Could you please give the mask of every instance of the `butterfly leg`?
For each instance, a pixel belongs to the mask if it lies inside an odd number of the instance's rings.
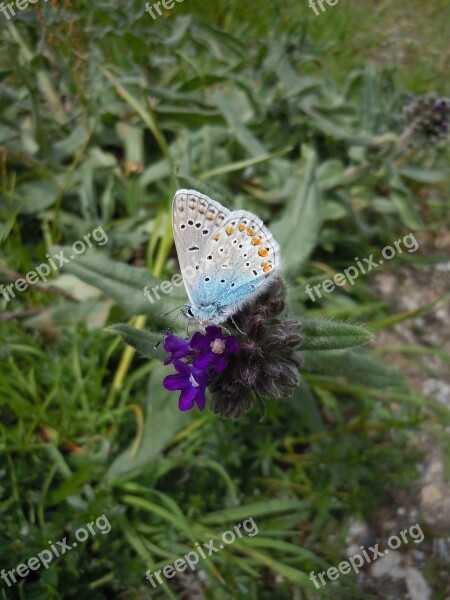
[[[245,332],[240,329],[236,323],[232,315],[230,318],[230,319],[235,327],[241,334],[246,335]]]

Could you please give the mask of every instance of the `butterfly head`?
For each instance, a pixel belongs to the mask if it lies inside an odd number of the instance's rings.
[[[182,311],[185,317],[197,321],[201,326],[212,325],[217,325],[224,322],[227,318],[226,312],[215,305],[203,303],[198,306],[190,305],[186,306]]]
[[[190,305],[186,305],[181,311],[184,316],[189,319],[193,319],[195,318],[194,314]]]

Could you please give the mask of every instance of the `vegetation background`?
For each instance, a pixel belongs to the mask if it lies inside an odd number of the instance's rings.
[[[48,546],[48,540],[59,540],[105,513],[113,528],[107,536],[96,536],[10,588],[2,581],[0,597],[40,600],[77,598],[310,599],[321,598],[444,600],[450,599],[450,448],[449,223],[449,144],[437,148],[426,122],[412,130],[404,109],[419,95],[449,96],[448,0],[341,1],[317,17],[304,0],[184,2],[153,21],[140,0],[59,2],[40,0],[9,20],[0,13],[0,283],[8,284],[101,225],[110,242],[71,262],[46,285],[37,285],[9,301],[0,296],[0,454],[0,567],[10,570]],[[238,421],[226,421],[207,410],[179,413],[176,395],[161,387],[168,368],[152,356],[151,347],[168,323],[160,314],[184,301],[183,291],[151,306],[141,292],[178,272],[171,229],[171,198],[184,177],[213,188],[228,207],[252,210],[266,222],[283,248],[289,292],[289,314],[305,322],[303,383],[290,400],[268,400],[263,420],[256,408]],[[180,574],[155,590],[144,577],[190,551],[195,541],[207,541],[252,516],[260,534],[234,542],[191,573]],[[311,304],[304,285],[318,283],[413,231],[420,245],[416,254],[403,253],[375,272]],[[404,546],[355,575],[347,575],[317,591],[308,575],[335,566],[359,549],[380,542],[419,521],[426,540]],[[368,346],[352,350],[348,347],[367,340],[366,329],[374,335]]]

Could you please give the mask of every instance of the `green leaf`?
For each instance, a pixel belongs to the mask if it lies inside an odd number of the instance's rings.
[[[320,81],[315,77],[311,77],[304,74],[299,75],[289,60],[282,44],[278,42],[273,42],[267,61],[267,72],[271,67],[270,62],[274,63],[275,71],[280,81],[284,87],[284,96],[289,97],[300,96],[319,87]]]
[[[367,343],[372,339],[372,334],[362,326],[346,322],[314,319],[307,318],[302,320],[304,339],[302,346],[302,350],[331,350],[342,349]]]
[[[58,305],[52,306],[32,317],[25,320],[24,324],[28,328],[40,331],[46,331],[50,329],[60,330],[69,326],[73,323],[84,323],[88,330],[102,329],[105,325],[108,319],[112,303],[112,301],[103,298],[99,301],[91,298],[75,304],[69,302]]]
[[[380,99],[378,93],[373,67],[371,66],[366,68],[361,78],[361,94],[360,111],[361,127],[363,131],[372,134],[376,132],[378,114],[379,114]]]
[[[87,463],[82,466],[72,475],[54,490],[52,492],[49,497],[48,502],[50,506],[58,506],[71,495],[75,495],[93,478],[95,471],[95,467],[94,463]]]
[[[162,159],[162,160],[152,163],[144,172],[141,177],[139,182],[142,187],[146,186],[150,184],[168,177],[171,175],[171,167],[169,163],[166,159]]]
[[[421,315],[429,312],[438,305],[449,300],[450,298],[450,294],[445,294],[415,309],[403,311],[401,313],[390,315],[379,320],[373,321],[370,326],[375,330],[385,329],[393,327],[397,324],[417,317]]]
[[[96,287],[112,298],[128,313],[132,315],[146,315],[156,317],[161,317],[161,313],[166,313],[186,303],[186,298],[182,287],[178,288],[173,286],[168,293],[163,293],[161,289],[161,281],[153,276],[147,269],[135,267],[126,264],[113,261],[103,254],[91,250],[86,255],[78,257],[63,266],[63,270]],[[64,248],[65,257],[70,257],[70,249]],[[146,286],[150,299],[143,295]],[[165,282],[164,288],[170,290],[169,282]]]
[[[371,207],[377,212],[381,214],[393,214],[397,213],[396,208],[390,199],[377,196],[371,200]]]
[[[274,158],[286,154],[293,149],[289,147],[269,154],[265,154],[261,156],[253,157],[249,159],[239,161],[223,165],[202,173],[200,177],[203,181],[222,174],[245,169],[250,166],[270,161]]]
[[[164,359],[166,354],[161,345],[155,349],[155,345],[162,340],[160,333],[142,330],[120,323],[108,327],[107,331],[120,335],[125,342],[125,343],[134,348],[143,356],[150,358]]]
[[[428,169],[417,167],[413,165],[402,165],[398,170],[399,174],[408,179],[419,182],[432,184],[441,182],[448,178],[449,174],[444,171],[440,170]]]
[[[111,72],[100,66],[101,71],[112,84],[119,96],[125,100],[133,110],[135,110],[149,128],[158,144],[166,159],[171,162],[170,152],[163,134],[158,127],[153,112],[146,107],[141,101],[136,98],[124,87],[120,83]]]
[[[192,31],[194,39],[207,41],[207,47],[209,47],[213,53],[225,59],[226,56],[233,57],[234,59],[243,60],[247,59],[247,46],[239,40],[236,36],[225,33],[219,29],[198,21],[193,24]]]
[[[388,163],[386,165],[387,172],[390,173],[390,183],[392,191],[390,197],[393,205],[400,216],[404,224],[409,227],[412,231],[423,228],[423,224],[414,203],[411,192],[401,179],[398,172],[392,164]]]
[[[311,124],[315,125],[319,131],[321,131],[324,135],[335,138],[337,140],[346,140],[352,138],[353,132],[346,128],[338,124],[333,120],[327,116],[325,116],[318,110],[308,108],[304,109],[309,119]]]
[[[346,209],[343,205],[338,202],[332,200],[328,200],[323,206],[323,220],[326,221],[330,220],[335,221],[340,220],[346,218],[348,213]]]
[[[351,350],[343,350],[339,351],[323,351],[319,352],[309,351],[301,352],[305,361],[302,370],[308,372],[337,377],[345,377],[348,381],[362,384],[370,387],[381,388],[387,386],[398,386],[404,384],[404,379],[400,373],[392,369],[386,367],[374,359],[368,352]]]
[[[239,543],[235,546],[243,546],[246,553],[279,574],[284,579],[288,579],[297,583],[307,589],[312,591],[314,589],[310,579],[307,574],[299,570],[284,563],[274,559],[272,554],[269,555],[265,553],[254,550],[255,549],[246,548],[246,544]]]
[[[399,190],[392,192],[391,196],[392,203],[405,225],[414,231],[422,228],[423,226],[422,222],[413,204],[413,200],[410,194]]]
[[[300,180],[297,194],[287,205],[281,218],[270,226],[271,231],[281,247],[287,273],[293,275],[299,271],[316,245],[322,222],[321,196],[316,183],[315,174],[317,160],[315,152],[305,145],[301,151],[305,159],[305,165]]]
[[[73,155],[85,145],[89,137],[89,133],[84,124],[79,124],[71,131],[69,135],[54,143],[54,150],[60,154],[59,158],[61,159],[69,157]]]
[[[205,525],[224,525],[229,523],[238,522],[246,518],[250,515],[254,518],[266,516],[272,516],[276,514],[291,512],[297,512],[306,511],[308,504],[297,500],[272,499],[257,502],[236,507],[225,508],[215,512],[211,512],[201,519],[201,523]]]
[[[55,201],[59,192],[58,186],[55,182],[42,180],[26,183],[16,188],[13,195],[13,206],[10,207],[12,211],[16,206],[21,214],[34,214],[49,208]]]
[[[232,99],[217,90],[212,97],[218,107],[236,139],[251,157],[259,157],[268,154],[266,149],[262,143],[258,140],[242,121]]]
[[[342,161],[333,159],[334,160],[328,160],[320,164],[320,165],[317,169],[316,175],[318,187],[323,191],[329,190],[340,185],[345,181],[344,176],[344,165]]]

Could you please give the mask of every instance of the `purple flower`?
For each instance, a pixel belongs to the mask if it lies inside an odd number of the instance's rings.
[[[224,335],[220,327],[216,326],[208,326],[206,329],[206,334],[195,333],[190,342],[190,348],[196,352],[196,356],[193,362],[193,366],[204,369],[212,367],[217,374],[224,371],[227,366],[228,362],[227,358],[229,354],[237,354],[239,349],[237,337]]]
[[[166,331],[166,336],[164,346],[163,345],[164,350],[171,353],[171,356],[166,358],[164,361],[165,366],[166,365],[171,363],[175,360],[183,358],[187,356],[191,352],[189,346],[189,340],[184,339],[176,336],[167,332]]]
[[[175,359],[173,362],[178,374],[169,375],[164,379],[163,384],[166,389],[170,391],[181,390],[179,401],[179,410],[184,411],[191,409],[196,402],[200,410],[203,410],[205,403],[205,393],[208,380],[206,372],[191,365],[186,364],[180,360]]]
[[[183,339],[167,332],[164,347],[166,351],[172,354],[163,361],[166,365],[171,363],[175,366],[177,373],[166,377],[163,383],[164,387],[170,391],[181,390],[179,401],[179,408],[183,411],[191,409],[196,402],[201,411],[205,404],[205,391],[212,374],[224,371],[228,364],[228,355],[238,353],[238,344],[237,337],[224,335],[220,327],[216,326],[207,326],[205,334],[197,333],[189,340]]]

